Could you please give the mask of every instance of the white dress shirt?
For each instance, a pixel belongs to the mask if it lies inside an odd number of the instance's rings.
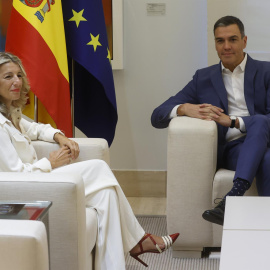
[[[14,126],[10,120],[9,120],[0,113],[0,145],[1,149],[0,154],[0,171],[5,172],[49,172],[52,170],[50,161],[46,158],[38,159],[34,148],[30,140],[41,140],[51,142],[55,142],[53,139],[55,133],[61,132],[60,130],[52,128],[49,124],[47,125],[29,122],[21,117],[21,110],[15,107],[11,115],[13,120],[17,119],[15,125],[18,125],[21,130],[21,132],[16,128]]]
[[[226,136],[226,140],[229,141],[237,139],[245,135],[244,132],[246,131],[244,122],[241,117],[250,115],[248,111],[245,99],[244,92],[244,76],[245,68],[247,60],[247,53],[242,62],[235,68],[233,72],[225,68],[221,63],[222,71],[222,75],[225,87],[227,92],[228,102],[228,116],[235,116],[239,119],[240,129],[233,128],[229,128]],[[170,118],[177,117],[177,110],[180,104],[175,106],[172,110],[170,114]]]
[[[239,119],[240,129],[233,128],[229,128],[226,136],[226,140],[229,141],[234,140],[241,137],[246,134],[242,133],[246,131],[244,122],[241,117],[250,115],[248,111],[245,99],[244,92],[244,80],[245,70],[247,59],[247,53],[243,60],[232,72],[228,69],[226,69],[221,63],[222,71],[222,75],[225,87],[227,92],[228,104],[228,116],[235,116]]]

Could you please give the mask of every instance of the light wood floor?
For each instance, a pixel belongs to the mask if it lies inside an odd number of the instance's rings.
[[[127,197],[128,200],[132,208],[135,215],[166,215],[166,198],[162,197],[163,198],[151,197]]]

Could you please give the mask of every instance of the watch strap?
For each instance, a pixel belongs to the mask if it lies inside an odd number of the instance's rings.
[[[235,128],[236,119],[231,119],[231,123],[230,128]]]

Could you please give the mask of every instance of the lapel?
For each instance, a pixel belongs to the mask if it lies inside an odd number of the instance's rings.
[[[246,102],[250,115],[254,115],[254,90],[253,83],[255,75],[257,71],[256,63],[248,54],[247,58],[248,57],[245,69],[244,84],[244,93]],[[216,91],[224,107],[225,108],[223,108],[226,114],[228,114],[228,105],[227,92],[225,88],[222,76],[221,69],[221,64],[219,64],[212,70],[211,75],[211,80]]]
[[[245,69],[244,84],[244,93],[246,102],[250,115],[254,115],[254,86],[253,88],[254,83],[253,83],[255,75],[257,71],[256,63],[248,54],[248,57]]]
[[[211,80],[215,90],[217,93],[224,107],[223,108],[225,113],[228,114],[228,105],[227,92],[225,87],[224,84],[221,71],[221,64],[218,65],[217,64],[213,70],[212,69],[211,76]]]

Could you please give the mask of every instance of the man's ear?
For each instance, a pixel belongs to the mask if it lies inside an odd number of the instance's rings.
[[[244,46],[245,49],[247,45],[247,37],[246,35],[243,39],[245,45]]]

